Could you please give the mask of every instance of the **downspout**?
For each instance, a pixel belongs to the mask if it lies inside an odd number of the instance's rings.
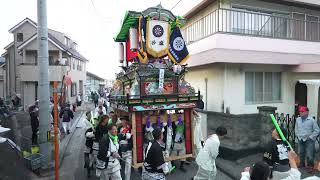
[[[208,78],[205,78],[205,109],[207,112],[208,98]]]
[[[224,67],[224,81],[223,96],[224,98],[222,108],[222,112],[226,112],[227,106],[226,108],[227,104],[226,96],[227,92],[226,93],[227,89],[227,65],[225,62]]]

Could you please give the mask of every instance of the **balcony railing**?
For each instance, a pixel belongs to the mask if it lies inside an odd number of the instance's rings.
[[[292,15],[276,15],[264,13],[252,12],[245,11],[241,10],[227,9],[217,9],[206,16],[202,18],[183,28],[182,32],[185,40],[187,43],[191,43],[209,36],[216,33],[220,32],[255,36],[275,38],[284,39],[301,40],[310,41],[320,41],[320,23],[319,18],[310,16],[310,18],[306,18],[311,20],[309,21],[292,18]]]

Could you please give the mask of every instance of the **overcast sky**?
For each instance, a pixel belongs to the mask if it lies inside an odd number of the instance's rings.
[[[114,77],[119,65],[118,60],[118,46],[112,39],[120,27],[120,23],[124,16],[125,10],[130,10],[141,11],[151,6],[155,6],[161,2],[163,7],[170,10],[176,3],[181,2],[172,11],[177,15],[183,15],[202,0],[128,0],[47,0],[48,27],[55,30],[65,33],[78,43],[80,53],[91,61],[87,66],[87,70],[102,77],[110,79]],[[13,36],[7,31],[12,27],[25,18],[28,17],[37,22],[37,5],[36,0],[1,0],[0,11],[0,55],[4,52],[3,48],[13,40]]]

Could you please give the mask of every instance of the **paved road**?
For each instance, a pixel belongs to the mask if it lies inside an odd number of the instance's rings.
[[[85,128],[83,128],[84,119],[79,121],[78,127],[74,133],[72,138],[67,149],[66,154],[61,166],[60,170],[60,174],[61,180],[94,180],[98,179],[94,177],[87,178],[87,174],[85,169],[83,168],[84,164],[83,158],[84,142],[85,141],[84,134]],[[187,171],[188,172],[184,173],[178,170],[173,174],[167,177],[168,180],[184,180],[191,179],[195,174],[197,169],[196,165],[192,163],[188,166],[186,166]],[[217,180],[232,180],[220,172],[218,172]],[[130,179],[136,180],[141,179],[139,173],[133,173],[132,178]]]

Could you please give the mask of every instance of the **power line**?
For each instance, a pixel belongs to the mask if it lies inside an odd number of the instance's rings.
[[[95,12],[103,21],[107,22],[111,22],[111,18],[107,18],[101,15],[97,9],[95,5],[93,0],[90,0],[92,5]]]
[[[183,0],[179,0],[171,9],[170,11],[171,11]]]

